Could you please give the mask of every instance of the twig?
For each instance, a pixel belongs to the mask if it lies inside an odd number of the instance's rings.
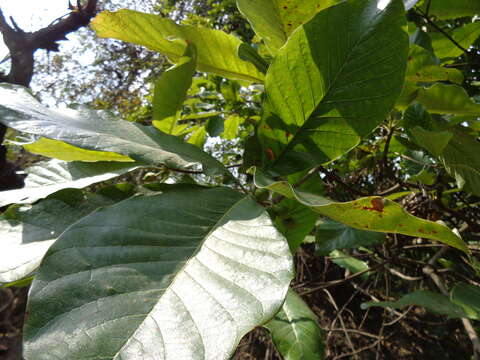
[[[383,261],[383,262],[372,267],[359,272],[353,274],[343,279],[335,280],[329,282],[323,283],[324,284],[318,287],[312,288],[300,293],[301,297],[302,296],[321,290],[328,288],[328,287],[337,286],[360,276],[368,272],[372,272],[384,266],[388,261]]]
[[[331,172],[322,166],[318,166],[317,169],[325,175],[325,176],[328,180],[336,182],[340,184],[352,193],[356,195],[363,196],[369,196],[369,194],[363,192],[352,187],[344,182],[339,176],[332,172]]]
[[[427,22],[430,25],[444,36],[449,40],[457,47],[463,51],[463,52],[468,53],[469,51],[456,41],[453,37],[440,27],[433,21],[432,21],[428,15],[424,13],[421,9],[417,9],[417,10],[420,14]]]

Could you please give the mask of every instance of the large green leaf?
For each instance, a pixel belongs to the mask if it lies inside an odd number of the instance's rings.
[[[228,359],[243,335],[254,327],[271,319],[283,303],[293,272],[292,256],[284,238],[274,227],[265,211],[249,197],[226,188],[203,188],[188,184],[164,189],[163,194],[129,199],[111,207],[99,210],[71,226],[48,251],[34,280],[29,297],[29,316],[25,329],[25,358],[40,360],[57,358],[75,360],[99,359],[134,360],[141,359]]]
[[[457,46],[453,45],[452,41],[443,34],[439,33],[435,33],[431,35],[432,39],[432,46],[437,57],[441,59],[458,57],[465,52]],[[477,40],[480,35],[480,22],[474,22],[460,27],[453,30],[447,31],[452,38],[465,49],[467,49]],[[452,6],[453,9],[456,6]]]
[[[480,2],[476,0],[456,0],[453,2],[450,0],[431,0],[429,1],[424,1],[421,7],[424,11],[429,7],[429,14],[432,15],[441,20],[446,19],[452,19],[460,17],[471,16],[476,14],[480,14]]]
[[[293,188],[290,184],[284,181],[273,181],[258,170],[254,175],[255,185],[260,188],[265,188],[283,195],[288,198],[292,198],[309,207],[314,211],[356,229],[389,233],[396,233],[436,240],[454,247],[468,253],[470,253],[464,241],[450,229],[444,225],[413,216],[396,203],[388,199],[374,196],[361,198],[351,202],[333,202],[323,197],[311,193],[303,192]]]
[[[0,283],[14,282],[27,276],[35,270],[48,249],[65,229],[72,224],[101,206],[111,205],[122,198],[113,199],[103,196],[90,197],[86,198],[80,190],[66,189],[50,196],[39,204],[33,205],[11,206],[0,219],[0,276]],[[127,191],[124,197],[130,196]]]
[[[376,306],[381,307],[389,307],[398,309],[413,305],[421,306],[432,312],[447,316],[451,318],[458,318],[467,317],[467,314],[463,311],[462,307],[452,302],[449,297],[441,294],[425,290],[419,290],[412,293],[405,295],[396,302],[369,302],[361,304],[363,309]]]
[[[163,73],[160,78],[156,81],[155,86],[153,104],[153,125],[163,132],[176,135],[174,130],[182,109],[182,105],[186,97],[187,92],[191,85],[196,66],[196,49],[194,45],[188,45],[184,56],[179,59],[176,65]]]
[[[416,100],[424,106],[430,113],[444,114],[467,115],[480,116],[480,104],[475,103],[469,96],[464,88],[460,86],[438,83],[428,88],[422,88],[418,90],[418,94]]]
[[[42,105],[23,87],[6,84],[1,84],[0,89],[0,122],[17,130],[38,135],[55,140],[60,140],[78,147],[90,150],[115,152],[129,157],[135,160],[156,165],[164,165],[175,168],[184,168],[201,164],[207,172],[219,172],[224,170],[223,165],[209,155],[192,145],[183,142],[175,136],[162,133],[154,128],[126,121],[116,120],[105,113],[99,112],[85,108],[78,110],[68,109],[61,111],[52,110]]]
[[[257,35],[264,40],[271,52],[274,53],[284,44],[295,29],[309,21],[318,12],[344,0],[319,0],[315,1],[295,0],[237,0],[237,5],[240,11],[249,21]]]
[[[68,163],[57,160],[49,160],[51,161],[39,162],[25,170],[27,174],[24,188],[0,192],[0,207],[14,203],[24,204],[34,202],[62,189],[69,188],[83,188],[95,183],[108,180],[138,168],[138,164],[134,163],[124,163],[100,162],[90,163],[74,162]]]
[[[263,82],[264,75],[256,69],[254,65],[239,58],[237,54],[237,49],[242,42],[238,38],[218,30],[214,30],[199,26],[185,25],[178,25],[170,19],[156,15],[148,14],[125,9],[114,12],[105,11],[101,13],[93,20],[92,25],[98,36],[113,38],[138,44],[168,56],[175,64],[184,53],[187,41],[197,47],[197,70],[207,72],[212,72],[227,78],[240,79],[257,82]]]
[[[316,239],[317,245],[316,250],[324,255],[336,250],[357,248],[364,246],[368,246],[381,243],[385,240],[385,235],[381,233],[355,229],[338,222],[331,220],[325,220],[316,226]]]
[[[401,91],[406,65],[408,46],[408,37],[403,28],[405,21],[402,0],[393,0],[383,9],[384,1],[352,0],[331,7],[319,13],[310,21],[297,29],[278,53],[268,70],[265,83],[269,103],[258,131],[264,148],[268,166],[278,173],[287,174],[336,158],[356,146],[362,137],[370,133],[387,115]]]
[[[289,289],[285,302],[280,310],[271,321],[264,325],[271,333],[273,341],[277,349],[285,360],[320,360],[324,358],[324,343],[322,330],[320,329],[316,315],[312,312],[308,306],[293,290]]]

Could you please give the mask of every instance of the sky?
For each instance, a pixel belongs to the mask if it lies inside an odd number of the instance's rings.
[[[7,19],[12,16],[21,28],[26,31],[33,31],[46,26],[49,25],[52,21],[68,12],[68,0],[50,0],[46,1],[30,0],[0,0],[0,7],[3,11],[4,15]],[[0,62],[8,53],[8,52],[3,42],[3,40],[0,36]]]

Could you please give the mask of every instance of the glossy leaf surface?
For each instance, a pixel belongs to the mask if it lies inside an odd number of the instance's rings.
[[[25,205],[8,209],[0,219],[0,275],[0,283],[7,283],[19,280],[29,275],[39,266],[41,260],[48,249],[68,226],[102,206],[110,205],[122,198],[113,199],[103,196],[97,196],[86,199],[80,190],[68,189],[52,195],[43,201],[33,206]],[[126,192],[125,197],[130,196]]]
[[[26,179],[24,188],[0,192],[0,206],[16,203],[21,204],[32,203],[62,189],[69,188],[83,188],[95,183],[111,179],[138,168],[138,164],[134,163],[123,163],[101,162],[90,163],[74,162],[68,163],[57,160],[50,160],[52,161],[39,162],[25,170],[28,175]]]
[[[269,103],[259,129],[259,134],[263,145],[266,163],[272,170],[281,174],[289,174],[338,157],[357,145],[361,138],[371,132],[385,117],[400,93],[403,84],[407,58],[408,38],[404,30],[404,10],[402,0],[393,0],[383,9],[378,1],[354,0],[336,5],[318,13],[312,20],[300,27],[280,50],[268,70],[265,83]]]
[[[71,226],[48,251],[33,283],[30,294],[29,316],[25,330],[25,356],[39,360],[55,358],[82,359],[193,359],[228,359],[245,333],[270,319],[280,308],[293,275],[292,257],[285,238],[274,228],[265,210],[250,198],[226,188],[204,188],[187,184],[164,188],[163,194],[129,199],[111,207],[102,209]]]
[[[99,112],[85,108],[79,110],[67,109],[60,112],[53,110],[42,105],[23,87],[11,85],[0,85],[0,121],[5,125],[17,130],[38,135],[55,140],[60,140],[75,146],[89,150],[114,152],[124,155],[141,162],[178,168],[186,168],[195,165],[202,165],[207,172],[223,172],[223,165],[216,160],[193,145],[187,144],[175,137],[158,131],[154,128],[126,121],[117,120],[105,113]]]
[[[113,38],[141,45],[168,56],[175,64],[184,53],[186,46],[186,40],[197,47],[197,70],[207,72],[211,72],[227,78],[240,79],[257,82],[263,82],[264,75],[256,69],[254,65],[239,58],[237,54],[237,49],[242,42],[237,38],[218,30],[214,30],[198,26],[186,25],[178,25],[170,19],[159,16],[124,9],[114,12],[104,11],[93,20],[92,25],[98,36],[103,37]]]
[[[281,309],[272,320],[268,322],[265,326],[271,333],[273,341],[277,349],[285,360],[320,360],[324,358],[324,342],[322,330],[320,329],[316,315],[312,312],[308,306],[294,291],[290,289],[287,294],[286,300]]]

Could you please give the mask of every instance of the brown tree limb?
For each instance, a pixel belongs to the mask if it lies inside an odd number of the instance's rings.
[[[81,5],[80,0],[78,0],[77,5],[69,15],[56,21],[48,26],[34,32],[26,32],[20,28],[12,17],[10,17],[10,25],[0,7],[0,32],[10,53],[11,65],[8,75],[0,72],[0,82],[4,82],[28,87],[32,78],[34,69],[34,53],[39,49],[43,49],[49,51],[59,51],[59,46],[58,42],[62,40],[66,40],[66,35],[77,30],[82,27],[88,25],[90,21],[96,14],[97,0],[87,0],[85,4]],[[2,145],[6,132],[6,127],[0,123],[0,191],[22,187],[24,179],[16,174],[14,165],[9,163],[6,158],[7,148]]]

